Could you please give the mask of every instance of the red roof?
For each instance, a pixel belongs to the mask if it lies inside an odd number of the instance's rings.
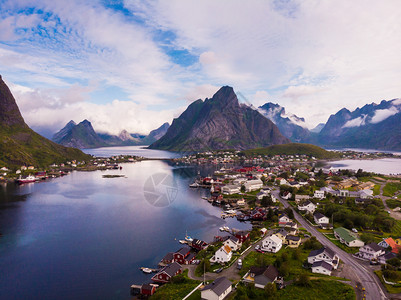
[[[395,253],[399,253],[400,248],[399,244],[398,246],[395,241],[390,237],[390,238],[385,239],[385,242],[392,248],[392,252]]]

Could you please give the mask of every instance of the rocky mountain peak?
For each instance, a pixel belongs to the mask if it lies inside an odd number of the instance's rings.
[[[0,75],[0,126],[12,126],[16,125],[20,126],[27,127],[14,98],[10,90]]]

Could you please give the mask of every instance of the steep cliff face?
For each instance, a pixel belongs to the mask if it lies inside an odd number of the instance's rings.
[[[289,139],[294,142],[299,142],[303,143],[310,142],[310,131],[306,127],[305,120],[293,114],[286,112],[284,107],[273,103],[269,102],[259,107],[259,111],[266,117],[274,123],[279,129],[282,134]]]
[[[210,99],[203,100],[198,100],[189,105],[179,118],[175,119],[165,135],[156,142],[151,145],[150,148],[180,151],[195,151],[213,149],[246,149],[267,146],[275,144],[289,143],[289,139],[285,138],[274,123],[263,116],[257,111],[245,105],[240,105],[232,87],[224,86]]]
[[[6,84],[0,76],[0,165],[13,166],[27,165],[46,166],[55,163],[65,162],[67,160],[85,160],[90,159],[90,156],[85,154],[77,149],[69,148],[56,144],[34,132],[25,122],[21,114],[14,98],[11,92]]]

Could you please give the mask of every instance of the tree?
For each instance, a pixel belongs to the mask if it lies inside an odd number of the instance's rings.
[[[245,191],[245,186],[243,185],[241,185],[241,192],[244,193]]]
[[[360,236],[361,240],[366,244],[368,244],[372,242],[374,242],[374,240],[375,240],[373,235],[369,233],[362,233]]]
[[[387,264],[388,264],[394,267],[399,268],[401,264],[400,259],[397,258],[397,257],[393,257],[395,258],[392,258],[388,260],[387,259]]]
[[[309,276],[307,273],[303,272],[304,273],[301,273],[298,277],[296,281],[296,284],[300,286],[309,287],[311,286],[311,284]]]
[[[284,211],[290,219],[293,219],[294,218],[294,214],[292,209],[289,207],[288,207],[284,209]]]
[[[264,196],[261,201],[261,206],[263,207],[267,207],[273,205],[273,202],[271,197],[270,195],[268,196]]]
[[[265,293],[266,299],[277,299],[277,291],[276,284],[274,283],[267,283],[264,290],[265,290]]]
[[[313,250],[317,250],[321,248],[322,248],[322,244],[318,241],[317,241],[316,237],[312,236],[314,237],[312,237],[306,241],[305,241],[304,245],[304,249]]]
[[[296,248],[293,252],[292,254],[292,258],[295,260],[299,260],[301,257],[301,253],[300,249]]]

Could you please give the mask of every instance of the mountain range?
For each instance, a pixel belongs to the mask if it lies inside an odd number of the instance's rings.
[[[171,125],[164,136],[154,143],[150,145],[150,149],[160,149],[176,151],[194,151],[224,149],[238,149],[238,150],[269,146],[271,145],[288,143],[291,141],[282,135],[276,125],[256,110],[244,104],[240,104],[236,95],[232,87],[224,86],[217,91],[211,99],[206,98],[204,101],[200,99],[192,103],[188,107],[178,118],[174,119]]]
[[[145,145],[150,145],[164,135],[169,127],[169,123],[165,123],[158,128],[150,132],[149,135],[131,134],[124,130],[121,131],[119,135],[112,135],[105,133],[96,133],[91,123],[87,119],[77,124],[72,120],[67,123],[65,127],[63,128],[53,136],[52,140],[57,143],[65,146],[83,149],[88,148],[93,148],[111,146],[122,146]]]
[[[0,165],[10,167],[17,167],[23,165],[33,165],[37,167],[42,167],[47,166],[53,163],[59,163],[71,160],[87,160],[92,157],[85,154],[81,151],[77,149],[64,147],[53,142],[43,137],[32,130],[25,122],[22,116],[14,98],[8,87],[0,75]]]

